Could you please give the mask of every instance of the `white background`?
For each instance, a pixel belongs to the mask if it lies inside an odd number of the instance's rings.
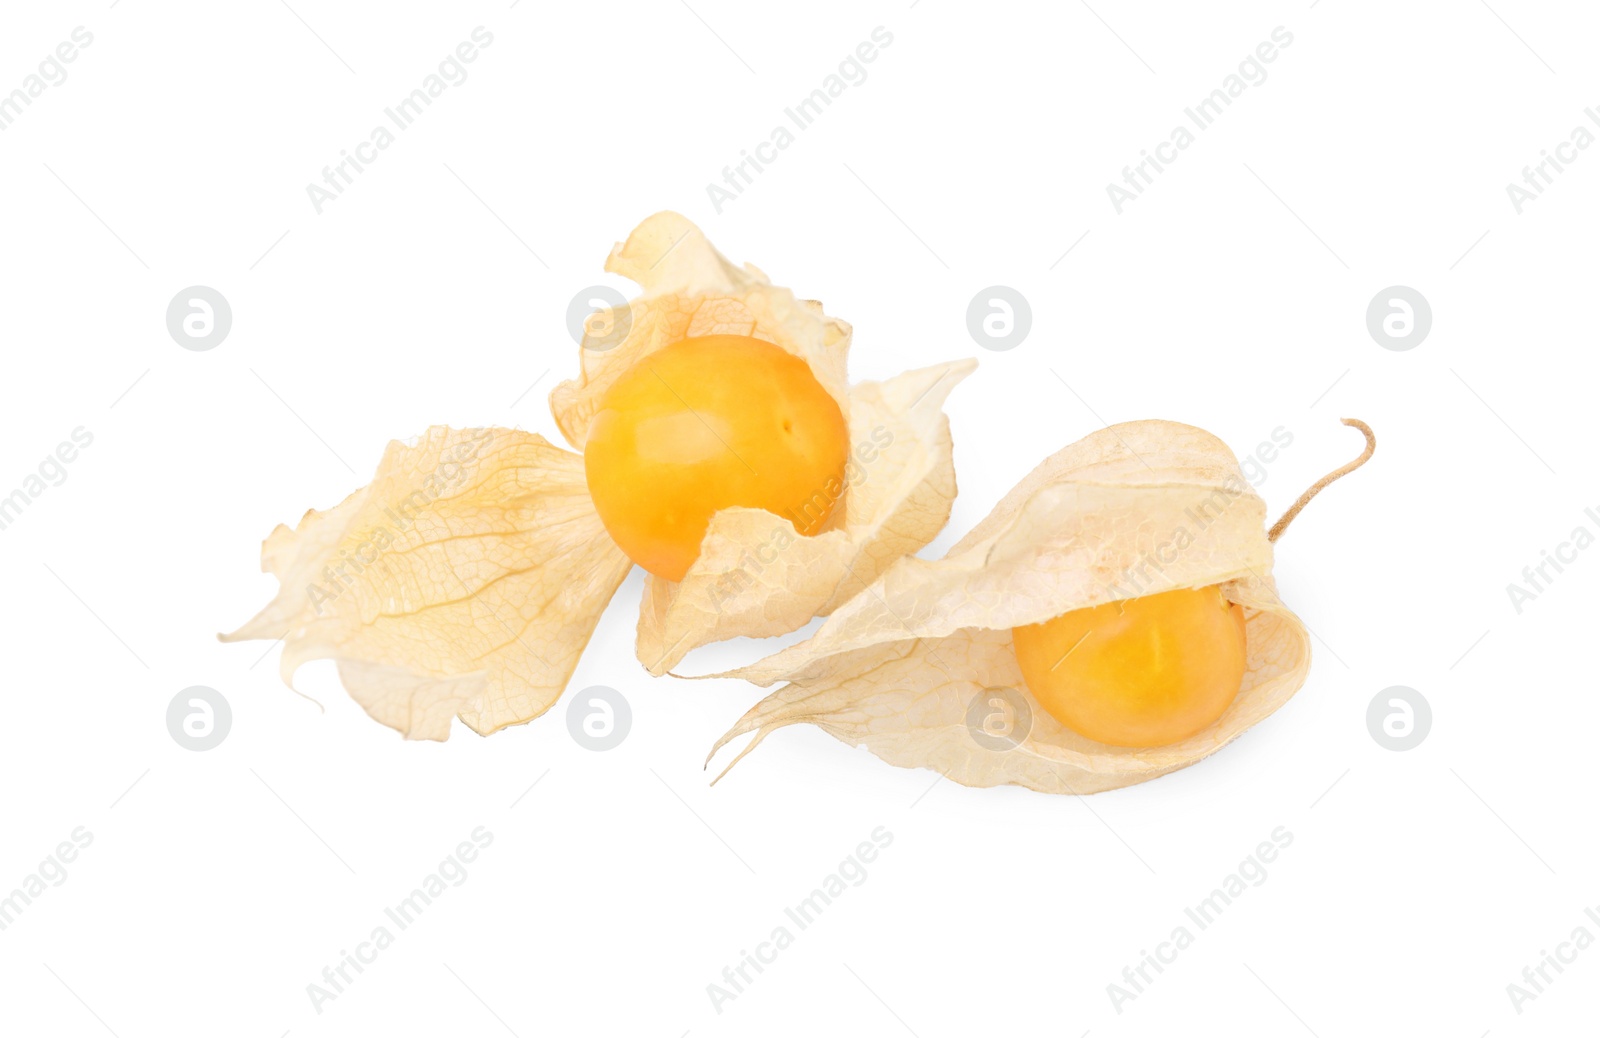
[[[1587,151],[1518,215],[1505,190],[1600,103],[1592,10],[1551,2],[1135,4],[681,3],[122,3],[11,4],[0,37],[0,92],[10,92],[80,24],[95,40],[0,136],[0,336],[5,352],[0,494],[14,490],[80,424],[95,440],[0,538],[6,609],[0,894],[23,880],[78,825],[94,842],[0,937],[0,1032],[23,1035],[919,1035],[1570,1035],[1595,1026],[1600,950],[1588,949],[1518,1014],[1506,989],[1600,906],[1592,793],[1598,706],[1592,662],[1600,551],[1587,551],[1518,615],[1505,588],[1583,524],[1595,529],[1593,254],[1600,152]],[[632,702],[634,729],[619,749],[594,754],[567,735],[564,710],[490,738],[410,745],[366,717],[319,663],[289,692],[267,644],[217,644],[276,590],[257,565],[261,537],[365,483],[386,442],[438,424],[512,424],[558,438],[543,397],[578,365],[564,312],[599,271],[611,244],[658,208],[683,211],[720,247],[855,325],[855,379],[970,355],[981,367],[950,399],[961,493],[938,554],[1043,456],[1108,422],[1160,416],[1208,427],[1244,454],[1282,425],[1294,438],[1260,488],[1273,513],[1361,446],[1340,416],[1367,419],[1381,440],[1375,461],[1319,498],[1278,546],[1279,589],[1317,635],[1311,679],[1285,708],[1218,756],[1156,782],[1083,800],[963,787],[888,765],[801,726],[778,733],[713,789],[702,756],[761,691],[736,682],[650,681],[632,656],[637,572],[604,618],[571,686],[611,685]],[[468,875],[319,1015],[306,990],[478,825],[495,837]],[[460,82],[318,216],[305,191],[479,24],[495,37]],[[1281,24],[1293,45],[1120,216],[1105,190]],[[705,191],[881,24],[894,43],[743,195],[716,213]],[[879,825],[894,841],[854,886],[719,1015],[706,991]],[[1294,841],[1252,887],[1119,1014],[1106,991],[1280,825]],[[168,300],[199,283],[232,302],[232,334],[210,353],[180,350],[164,327]],[[998,283],[1032,301],[1032,334],[1006,353],[980,349],[965,329],[968,301]],[[210,753],[180,748],[164,725],[171,697],[200,683],[231,701],[232,734]],[[1431,301],[1432,333],[1409,353],[1381,349],[1365,329],[1368,301],[1398,283]],[[1367,703],[1399,683],[1430,700],[1434,728],[1418,749],[1392,753],[1367,734]],[[690,656],[690,673],[755,658],[771,647],[746,643]]]

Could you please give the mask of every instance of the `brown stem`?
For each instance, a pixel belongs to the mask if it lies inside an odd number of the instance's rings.
[[[1271,528],[1268,534],[1269,542],[1275,542],[1310,500],[1326,487],[1343,476],[1359,468],[1372,457],[1376,444],[1374,433],[1366,423],[1357,419],[1343,418],[1343,424],[1359,429],[1366,437],[1366,447],[1359,457],[1324,476],[1306,490],[1294,504],[1290,506]]]

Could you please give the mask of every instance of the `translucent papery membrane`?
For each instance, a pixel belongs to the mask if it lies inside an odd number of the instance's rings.
[[[764,684],[788,682],[747,713],[712,751],[752,731],[756,736],[740,757],[778,727],[807,721],[898,766],[933,768],[966,785],[1018,784],[1049,793],[1090,793],[1145,781],[1202,759],[1275,710],[1301,687],[1310,662],[1307,630],[1278,598],[1271,577],[1272,551],[1264,531],[1264,505],[1243,478],[1230,450],[1207,432],[1175,423],[1147,421],[1109,427],[1055,454],[1024,480],[942,560],[900,559],[865,591],[835,611],[812,638],[734,674]],[[1081,737],[1060,725],[1027,693],[1012,646],[1011,629],[1110,601],[1211,584],[1246,608],[1248,659],[1240,693],[1217,723],[1177,744],[1151,749],[1116,748]]]
[[[445,739],[456,715],[481,735],[537,717],[559,698],[599,617],[632,565],[606,534],[587,494],[581,456],[555,447],[536,434],[501,428],[463,430],[435,427],[413,444],[392,442],[370,484],[327,512],[309,511],[294,530],[280,525],[263,545],[262,568],[280,578],[279,594],[258,616],[223,640],[283,639],[281,671],[288,684],[304,661],[334,659],[348,691],[373,718],[414,739]]]

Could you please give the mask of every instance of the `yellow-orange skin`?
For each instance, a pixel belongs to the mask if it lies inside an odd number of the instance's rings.
[[[601,520],[615,542],[633,561],[659,577],[679,582],[697,557],[711,517],[719,510],[739,506],[763,509],[789,519],[798,533],[809,536],[821,531],[843,491],[848,452],[848,428],[839,404],[821,385],[805,361],[768,342],[745,336],[719,335],[680,340],[648,356],[609,387],[589,428],[584,451],[587,485]]]
[[[1222,715],[1239,691],[1246,666],[1246,631],[1243,607],[1227,601],[1217,586],[1160,593],[1069,612],[1047,622],[1013,629],[1013,645],[1028,689],[1048,713],[1076,733],[1108,745],[1146,748],[1174,744],[1204,729]]]

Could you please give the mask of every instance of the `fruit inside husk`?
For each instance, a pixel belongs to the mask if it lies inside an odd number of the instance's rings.
[[[786,683],[749,711],[713,748],[712,754],[740,735],[756,733],[734,764],[778,727],[810,723],[897,766],[931,768],[964,785],[1016,784],[1053,793],[1091,793],[1146,781],[1206,758],[1276,710],[1302,686],[1310,666],[1310,633],[1278,595],[1272,576],[1273,543],[1312,495],[1372,456],[1372,430],[1348,418],[1369,440],[1362,456],[1316,483],[1267,531],[1265,508],[1227,446],[1206,431],[1176,423],[1148,420],[1111,426],[1063,449],[1036,468],[942,559],[903,558],[826,621],[811,638],[733,674],[766,685]],[[1048,679],[1026,673],[1075,659],[1091,643],[1056,645],[1051,659],[1013,629],[1049,628],[1075,614],[1110,616],[1116,609],[1152,614],[1171,635],[1188,626],[1192,658],[1175,669],[1207,690],[1204,707],[1167,728],[1136,725],[1140,710],[1077,714],[1052,701]],[[1071,663],[1129,702],[1142,704],[1116,677],[1137,664],[1137,653],[1113,652]],[[1242,670],[1234,685],[1232,658],[1243,616]]]
[[[585,336],[578,375],[552,391],[551,408],[567,442],[584,452],[596,508],[619,545],[647,569],[635,654],[652,674],[666,673],[698,646],[733,637],[765,637],[788,633],[850,598],[901,555],[922,549],[944,526],[956,491],[949,424],[942,410],[947,395],[976,365],[970,358],[934,365],[880,381],[849,383],[845,367],[853,336],[850,325],[770,281],[758,268],[731,264],[685,217],[665,212],[646,220],[612,252],[605,269],[639,283],[642,292],[628,304],[595,314],[590,324],[607,332]],[[656,496],[636,493],[648,482],[632,453],[652,446],[628,437],[625,416],[607,435],[606,459],[590,436],[614,389],[632,382],[653,415],[675,425],[677,446],[716,448],[681,485],[655,478]],[[758,341],[790,356],[799,364],[731,366],[685,362],[675,375],[655,365],[687,349],[683,342],[707,339]],[[831,397],[845,422],[842,476],[837,476],[837,430],[811,383]],[[774,397],[763,396],[775,377],[793,428],[772,425]],[[743,429],[755,446],[740,446]]]
[[[368,483],[331,509],[307,511],[294,527],[278,526],[262,545],[261,564],[280,584],[268,606],[225,639],[282,641],[280,672],[287,684],[306,661],[331,659],[345,688],[372,718],[412,739],[446,739],[458,720],[482,735],[536,719],[560,699],[606,607],[637,560],[650,569],[640,604],[636,656],[651,672],[663,673],[696,647],[728,638],[787,634],[848,598],[902,554],[922,549],[945,525],[956,488],[944,399],[975,366],[968,358],[852,385],[846,377],[851,327],[748,265],[730,264],[688,219],[666,211],[649,217],[611,251],[604,268],[639,284],[638,295],[588,318],[572,377],[550,392],[551,413],[572,451],[518,428],[431,428],[419,437],[390,443]],[[648,485],[634,455],[667,454],[672,477]],[[732,344],[684,364],[674,361],[708,341]],[[634,396],[615,418],[602,413],[631,391]],[[642,487],[654,495],[651,513],[631,491]]]

